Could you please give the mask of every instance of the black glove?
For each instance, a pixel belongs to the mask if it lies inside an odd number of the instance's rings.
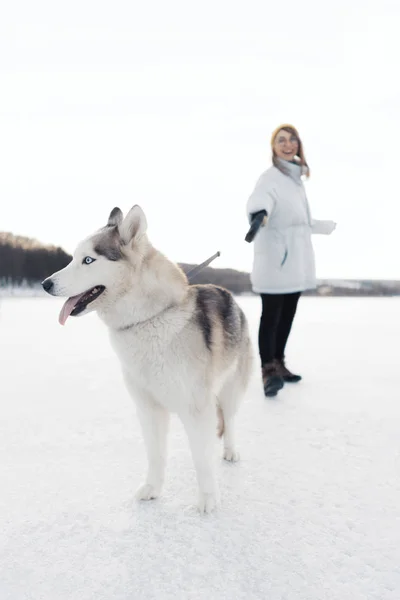
[[[263,222],[264,218],[268,215],[267,211],[263,209],[263,210],[251,214],[251,224],[249,229],[245,237],[245,241],[249,243],[253,241],[257,233]]]

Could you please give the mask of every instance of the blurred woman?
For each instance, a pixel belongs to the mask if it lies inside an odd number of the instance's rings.
[[[275,396],[286,382],[299,382],[302,376],[291,373],[285,363],[285,350],[296,312],[299,299],[302,292],[316,287],[316,278],[314,254],[311,238],[312,234],[331,234],[337,225],[332,221],[321,221],[312,219],[302,177],[310,177],[310,170],[305,157],[302,141],[296,128],[290,125],[280,125],[271,136],[272,166],[261,174],[247,203],[247,214],[250,224],[255,213],[265,209],[267,215],[263,225],[258,231],[254,239],[254,254],[251,280],[253,291],[261,295],[262,311],[260,320],[258,342],[265,396]]]

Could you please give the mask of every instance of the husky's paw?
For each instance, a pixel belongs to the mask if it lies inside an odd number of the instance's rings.
[[[226,461],[233,462],[238,462],[240,459],[240,454],[235,449],[231,448],[224,448],[223,457]]]
[[[216,509],[219,503],[218,495],[215,493],[209,493],[199,492],[198,509],[201,514],[207,514],[211,513],[215,509]]]
[[[160,489],[151,484],[146,483],[146,484],[141,485],[136,492],[135,496],[137,500],[149,500],[156,499],[160,494]]]

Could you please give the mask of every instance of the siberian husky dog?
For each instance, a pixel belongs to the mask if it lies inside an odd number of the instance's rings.
[[[216,473],[215,446],[217,434],[224,440],[223,459],[236,462],[239,458],[234,439],[234,418],[247,386],[252,367],[253,355],[246,317],[229,291],[216,285],[190,285],[185,273],[152,245],[148,238],[146,215],[136,204],[125,217],[117,206],[110,213],[107,224],[79,244],[70,263],[66,267],[47,278],[42,284],[45,291],[54,296],[68,297],[60,312],[59,321],[63,326],[69,316],[81,316],[95,310],[108,329],[112,346],[119,359],[126,386],[136,405],[147,454],[147,477],[137,492],[137,499],[147,500],[159,497],[163,485],[166,462],[167,437],[170,413],[177,413],[186,431],[196,472],[199,494],[198,505],[200,512],[210,512],[220,503]]]

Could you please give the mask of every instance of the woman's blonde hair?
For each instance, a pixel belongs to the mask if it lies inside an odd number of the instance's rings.
[[[299,164],[302,166],[304,173],[308,178],[310,175],[310,170],[307,162],[305,157],[303,145],[301,139],[297,130],[293,125],[287,124],[283,124],[276,128],[272,134],[271,138],[272,160],[273,164],[281,171],[287,174],[284,169],[284,166],[279,161],[274,149],[275,140],[280,131],[284,130],[297,138],[298,144],[298,150],[297,155],[299,160]]]

